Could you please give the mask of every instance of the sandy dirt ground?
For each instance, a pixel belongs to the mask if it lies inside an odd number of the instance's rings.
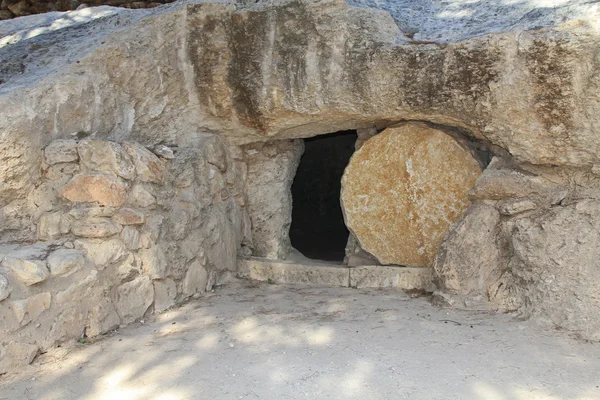
[[[38,357],[32,365],[18,374],[0,378],[0,399],[128,399],[282,399],[470,399],[485,400],[540,399],[600,399],[600,345],[579,341],[559,332],[549,332],[506,315],[448,310],[434,307],[424,298],[411,299],[408,295],[397,291],[318,288],[235,281],[199,299],[145,321],[131,325],[92,343],[66,346]]]

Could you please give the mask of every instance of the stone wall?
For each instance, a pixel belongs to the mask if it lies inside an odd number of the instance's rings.
[[[66,340],[95,336],[136,320],[147,314],[164,310],[181,301],[210,289],[235,271],[237,250],[241,243],[244,229],[248,229],[245,193],[246,167],[239,148],[227,145],[216,135],[199,136],[196,147],[182,148],[159,145],[149,149],[136,142],[116,142],[101,140],[56,140],[45,146],[40,164],[40,179],[28,202],[34,204],[30,217],[29,243],[13,242],[0,245],[0,375],[16,364],[29,363],[37,353]]]

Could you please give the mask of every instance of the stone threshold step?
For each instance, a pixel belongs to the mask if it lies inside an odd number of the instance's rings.
[[[376,265],[352,267],[316,261],[304,262],[281,260],[273,260],[257,258],[239,258],[237,276],[241,278],[282,284],[286,283],[297,284],[305,284],[338,287],[369,288],[395,288],[405,290],[434,291],[435,287],[432,280],[433,276],[433,268],[421,268],[390,266],[376,266]]]

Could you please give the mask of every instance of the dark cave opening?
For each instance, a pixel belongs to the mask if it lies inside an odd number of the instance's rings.
[[[293,201],[290,237],[292,246],[308,258],[329,261],[343,261],[345,254],[345,248],[349,234],[344,222],[340,201],[341,180],[344,170],[353,154],[357,137],[356,131],[343,131],[321,136],[305,139],[305,150],[297,170],[292,187],[292,197]]]

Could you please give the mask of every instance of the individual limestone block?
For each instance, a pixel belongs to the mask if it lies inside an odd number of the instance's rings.
[[[26,299],[11,302],[11,306],[16,318],[22,326],[26,325],[35,320],[46,310],[50,307],[51,301],[51,294],[48,292],[44,292],[30,297]]]
[[[94,337],[105,333],[113,329],[116,329],[120,324],[120,318],[113,305],[110,299],[106,298],[102,298],[90,311],[88,315],[88,326],[86,330],[87,337]]]
[[[141,246],[140,238],[140,234],[138,230],[133,226],[126,226],[122,229],[120,237],[126,246],[129,250],[138,250]]]
[[[15,370],[16,367],[21,367],[30,364],[35,358],[39,350],[38,346],[30,344],[17,342],[11,342],[4,348],[3,357],[0,357],[0,375]]]
[[[84,254],[80,251],[72,249],[57,249],[49,255],[47,260],[51,275],[57,277],[61,276],[66,277],[84,268],[86,262]]]
[[[165,278],[167,270],[167,261],[164,252],[160,247],[155,245],[148,249],[143,249],[139,251],[139,258],[143,272],[147,275],[154,279],[161,279]]]
[[[208,279],[208,275],[205,267],[200,261],[196,259],[190,264],[183,283],[183,293],[188,296],[191,296],[197,293],[203,293],[206,289]]]
[[[47,164],[52,165],[60,163],[64,163],[73,162],[78,160],[77,143],[75,140],[56,140],[48,145],[44,150],[45,159]]]
[[[155,296],[154,301],[154,308],[155,312],[160,312],[165,310],[175,304],[175,298],[177,294],[177,288],[175,282],[171,279],[166,279],[164,280],[157,280],[153,282],[154,286],[154,292]]]
[[[445,133],[421,123],[408,123],[397,127],[390,128],[368,140],[352,157],[342,179],[341,201],[347,226],[354,233],[362,248],[377,258],[381,263],[411,266],[432,266],[437,248],[448,229],[459,218],[469,205],[468,192],[482,171],[473,156],[454,139]]]
[[[143,316],[154,300],[154,290],[151,279],[146,276],[141,276],[129,282],[124,283],[117,288],[116,293],[115,306],[123,324],[130,323]]]
[[[0,301],[4,300],[9,296],[12,291],[12,289],[7,278],[2,274],[0,274]]]
[[[114,221],[121,225],[139,225],[145,223],[145,217],[144,213],[138,210],[128,207],[124,207],[119,210],[113,217]]]
[[[131,180],[135,178],[135,167],[130,157],[119,144],[113,142],[107,141],[83,140],[78,144],[77,148],[81,163],[89,169],[97,171],[105,171],[112,172],[125,179]]]
[[[3,261],[3,265],[11,269],[17,276],[22,283],[29,286],[45,281],[50,274],[45,261],[35,260],[31,260],[9,257],[5,257]]]
[[[140,144],[133,142],[124,142],[122,145],[131,158],[135,166],[137,173],[137,178],[143,182],[162,183],[164,178],[164,172],[165,168],[163,162],[155,155]]]
[[[40,218],[37,227],[38,235],[39,239],[44,240],[55,238],[61,234],[61,219],[63,214],[59,212],[44,213]]]
[[[144,208],[153,207],[156,203],[156,198],[150,193],[140,185],[135,185],[132,189],[129,194],[128,202],[134,206]]]
[[[96,218],[85,218],[87,219],[73,221],[71,228],[71,232],[75,235],[80,237],[101,238],[112,236],[121,232],[121,225],[108,218],[94,217]]]
[[[98,239],[87,239],[77,240],[74,242],[75,248],[86,252],[89,257],[94,263],[98,269],[102,269],[107,266],[125,259],[129,253],[126,247],[121,240],[114,238],[106,240]]]
[[[98,202],[100,205],[107,206],[119,207],[125,202],[126,198],[127,185],[117,177],[111,175],[99,173],[87,173],[78,175],[72,178],[67,185],[60,189],[59,194],[66,199],[75,202]]]

